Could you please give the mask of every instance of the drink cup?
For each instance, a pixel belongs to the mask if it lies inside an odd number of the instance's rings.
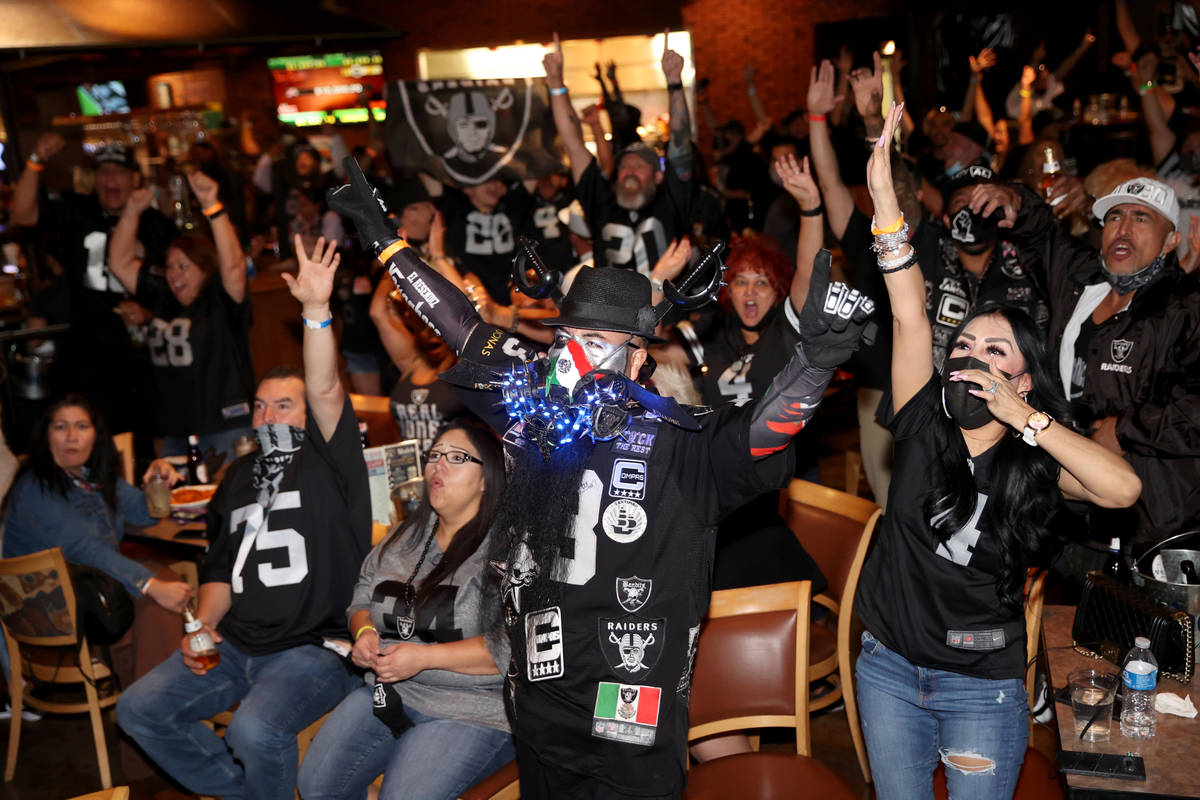
[[[1095,668],[1073,671],[1068,678],[1077,739],[1092,742],[1108,741],[1111,732],[1113,707],[1116,691],[1119,684],[1119,676],[1114,672]]]
[[[171,490],[165,478],[157,472],[150,477],[144,488],[148,511],[151,517],[160,518],[166,517],[170,513],[171,495]]]

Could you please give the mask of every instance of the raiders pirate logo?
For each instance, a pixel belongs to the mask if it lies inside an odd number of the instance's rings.
[[[412,403],[418,405],[423,405],[429,397],[430,391],[428,387],[416,387],[411,390],[410,396]]]
[[[621,703],[618,707],[617,712],[619,716],[625,719],[632,719],[636,714],[637,709],[635,705],[639,691],[637,687],[630,687],[626,686],[621,688],[619,692]]]
[[[1133,341],[1121,339],[1113,339],[1110,344],[1110,353],[1114,362],[1121,363],[1128,357],[1134,345]]]
[[[415,627],[415,621],[413,617],[405,615],[401,616],[395,618],[396,629],[400,639],[407,640],[411,638]]]
[[[653,581],[634,576],[628,578],[616,577],[616,591],[618,602],[622,608],[631,613],[638,611],[647,601],[651,593]]]
[[[534,102],[534,81],[530,79],[487,80],[457,80],[398,83],[399,105],[417,142],[426,154],[437,160],[451,178],[463,185],[477,185],[491,179],[514,158],[531,125],[531,113]]]
[[[376,683],[373,692],[373,705],[377,708],[386,708],[387,704],[386,689],[384,684],[380,683]]]
[[[647,618],[630,614],[619,618],[598,620],[598,632],[601,649],[612,671],[622,677],[641,679],[652,671],[661,656],[666,633],[666,620]]]

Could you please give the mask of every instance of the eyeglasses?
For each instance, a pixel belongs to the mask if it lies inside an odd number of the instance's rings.
[[[444,457],[451,465],[461,465],[468,462],[473,462],[482,465],[484,462],[480,459],[475,457],[464,451],[458,450],[441,451],[431,450],[426,455],[426,462],[431,465],[436,463]]]

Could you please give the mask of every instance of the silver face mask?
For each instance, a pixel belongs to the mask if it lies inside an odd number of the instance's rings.
[[[617,364],[617,359],[626,349],[632,340],[632,336],[624,342],[612,343],[595,337],[573,336],[560,329],[556,333],[554,342],[547,354],[549,369],[547,376],[547,390],[555,385],[561,386],[571,393],[580,379],[591,372],[598,371],[624,372],[625,363]]]

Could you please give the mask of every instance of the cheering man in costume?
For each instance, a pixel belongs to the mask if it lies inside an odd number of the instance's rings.
[[[365,179],[348,164],[353,180],[329,195],[332,207],[353,219],[365,246],[379,256],[409,304],[463,359],[446,377],[461,386],[463,400],[503,435],[510,467],[509,489],[497,519],[507,547],[497,559],[513,653],[509,681],[523,797],[678,797],[684,784],[684,754],[692,657],[707,604],[716,525],[724,515],[758,495],[785,486],[793,472],[790,440],[811,417],[835,369],[854,350],[874,303],[839,283],[829,284],[829,253],[818,256],[807,301],[799,315],[801,340],[769,392],[756,403],[698,414],[644,389],[635,380],[647,361],[646,345],[671,303],[652,305],[648,279],[634,271],[599,267],[579,273],[556,316],[545,321],[557,334],[547,356],[531,360],[509,333],[484,324],[466,298],[399,240]],[[665,294],[681,301],[695,269],[679,290],[668,284]],[[716,290],[720,266],[707,289]]]

